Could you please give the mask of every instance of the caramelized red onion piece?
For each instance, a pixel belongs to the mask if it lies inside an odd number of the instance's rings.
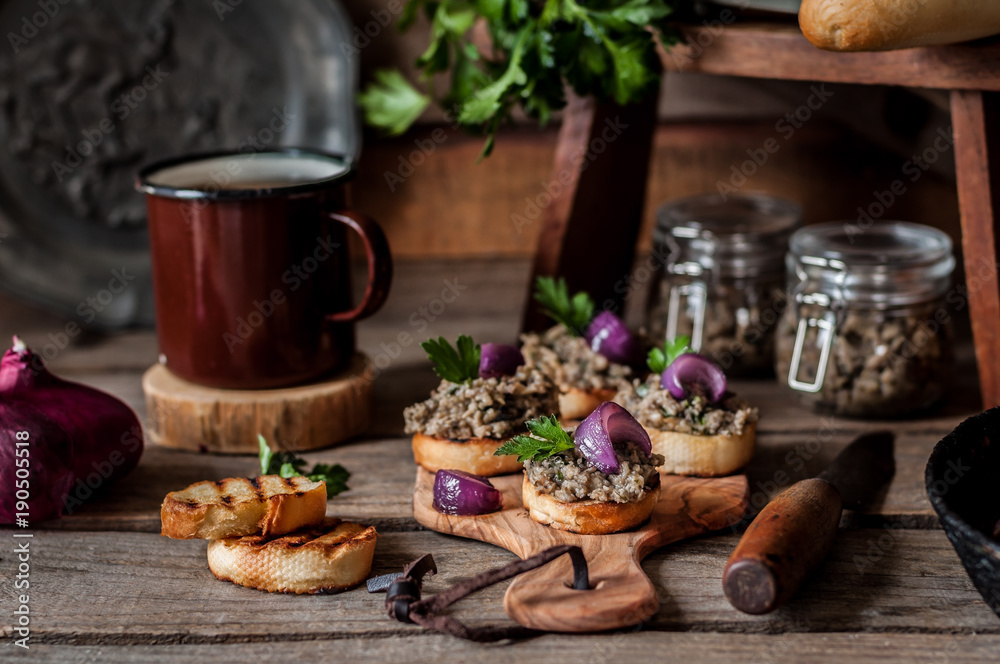
[[[456,470],[441,469],[436,472],[433,490],[433,506],[438,512],[455,515],[479,515],[498,511],[502,506],[502,495],[487,478]]]
[[[481,347],[481,356],[479,368],[479,377],[484,378],[502,377],[515,374],[519,366],[523,365],[525,361],[522,353],[517,347],[509,345],[493,343],[483,343]]]
[[[639,354],[639,345],[623,321],[615,314],[609,311],[602,311],[595,317],[586,330],[585,337],[592,350],[619,364],[635,364]]]
[[[661,376],[661,387],[665,389],[676,399],[684,399],[694,394],[699,394],[704,396],[714,403],[722,398],[726,391],[727,385],[726,377],[721,368],[705,356],[691,353],[686,353],[676,358],[664,371]]]
[[[648,434],[642,426],[625,408],[613,402],[604,402],[581,422],[575,433],[575,444],[580,453],[593,465],[605,474],[614,474],[619,472],[621,468],[615,453],[615,445],[621,446],[629,442],[634,443],[647,458],[652,454],[651,442]]]

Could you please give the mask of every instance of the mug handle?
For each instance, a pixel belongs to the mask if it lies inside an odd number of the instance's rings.
[[[364,295],[360,304],[352,310],[327,314],[326,320],[334,322],[352,322],[366,318],[377,312],[383,305],[388,295],[393,275],[393,263],[387,240],[381,227],[371,218],[363,214],[349,210],[340,210],[327,213],[330,219],[343,224],[357,232],[363,240],[367,256],[368,268],[368,280]]]

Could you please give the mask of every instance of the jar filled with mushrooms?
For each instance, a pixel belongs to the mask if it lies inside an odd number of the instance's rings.
[[[931,406],[943,396],[950,369],[950,353],[953,331],[952,318],[945,301],[955,264],[950,237],[935,228],[904,222],[882,222],[863,228],[851,223],[830,222],[802,228],[792,236],[787,258],[789,303],[778,329],[776,371],[803,402],[817,410],[856,417],[894,417]]]
[[[774,365],[774,333],[785,306],[785,257],[789,236],[801,223],[801,209],[798,204],[763,194],[729,195],[705,194],[669,202],[658,210],[653,252],[658,268],[647,308],[647,330],[653,341],[662,345],[664,339],[688,336],[692,349],[711,358],[730,376],[770,375]]]

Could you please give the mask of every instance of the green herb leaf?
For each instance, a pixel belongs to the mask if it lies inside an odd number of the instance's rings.
[[[557,281],[550,277],[538,277],[536,283],[535,300],[544,307],[543,312],[557,322],[563,324],[574,336],[582,336],[587,326],[592,321],[594,310],[594,303],[588,294],[582,291],[577,293],[570,299],[565,279],[560,277]]]
[[[396,136],[405,132],[430,104],[430,98],[417,90],[396,70],[380,70],[375,73],[375,82],[358,95],[358,100],[364,112],[366,122],[381,129],[388,135]]]
[[[553,415],[548,417],[543,416],[525,423],[531,435],[518,435],[504,443],[495,453],[496,456],[516,455],[519,462],[523,462],[527,460],[544,460],[556,454],[573,449],[575,445],[569,433],[561,428],[557,416]]]
[[[327,489],[328,497],[336,495],[348,489],[347,481],[350,476],[350,472],[345,468],[339,464],[326,464],[318,463],[313,468],[306,476],[313,481],[324,481]]]
[[[284,478],[305,476],[314,481],[325,481],[328,500],[348,489],[347,481],[351,473],[339,464],[328,464],[318,463],[308,472],[304,472],[307,465],[306,460],[297,457],[292,453],[283,451],[273,452],[262,435],[258,434],[261,475],[278,475]]]
[[[690,337],[682,335],[671,341],[667,340],[663,348],[655,347],[650,350],[647,359],[647,364],[651,371],[658,373],[662,373],[675,359],[681,355],[692,351],[690,347]]]
[[[478,377],[479,366],[481,357],[481,346],[474,343],[471,337],[467,335],[461,335],[456,342],[457,349],[453,347],[442,337],[425,341],[421,345],[434,365],[434,369],[438,376],[447,381],[458,384],[468,382]]]
[[[668,23],[677,0],[447,0],[408,0],[398,25],[403,31],[412,25],[419,8],[430,20],[430,41],[416,63],[426,81],[439,72],[451,75],[451,84],[435,88],[446,91],[435,100],[449,110],[449,117],[468,130],[485,136],[482,157],[490,153],[497,130],[518,108],[543,123],[566,104],[565,90],[572,89],[576,94],[626,104],[637,102],[658,89],[661,72],[657,41],[667,47],[677,40],[677,30]],[[397,135],[416,119],[427,98],[401,83],[401,76],[388,86],[378,81],[361,95],[367,122]],[[492,41],[488,52],[477,52],[471,32],[481,18]],[[381,87],[380,96],[370,93]]]

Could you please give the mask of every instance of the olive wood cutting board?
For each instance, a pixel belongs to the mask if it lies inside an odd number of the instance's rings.
[[[503,495],[503,510],[491,514],[476,516],[443,515],[432,507],[434,473],[418,468],[414,495],[414,517],[421,525],[439,532],[478,540],[502,547],[524,559],[550,547],[562,544],[580,545],[588,563],[592,590],[580,591],[571,589],[572,567],[567,555],[515,578],[506,592],[504,606],[508,616],[526,627],[555,632],[586,632],[611,630],[636,625],[653,616],[660,606],[656,589],[640,567],[643,558],[656,549],[673,542],[733,525],[741,519],[747,506],[748,483],[745,475],[706,479],[662,474],[660,498],[649,521],[636,530],[608,535],[581,535],[553,529],[532,520],[523,506],[521,498],[522,474],[490,478],[491,482]]]

